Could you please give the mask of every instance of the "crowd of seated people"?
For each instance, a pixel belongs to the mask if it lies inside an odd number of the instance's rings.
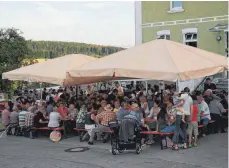
[[[219,95],[215,95],[213,90],[207,89],[202,93],[198,91],[191,95],[189,88],[185,88],[181,93],[175,93],[175,85],[167,85],[162,94],[156,84],[153,88],[148,84],[148,91],[140,84],[135,86],[131,83],[126,93],[119,83],[116,83],[115,87],[107,89],[103,84],[100,91],[96,91],[89,85],[85,93],[81,91],[77,94],[73,87],[62,89],[61,88],[57,91],[52,89],[48,90],[44,89],[42,95],[42,101],[38,102],[36,101],[40,97],[35,92],[31,91],[21,94],[13,103],[9,102],[5,104],[5,109],[2,113],[2,124],[6,127],[10,125],[11,129],[9,134],[26,134],[28,128],[32,128],[49,127],[54,128],[63,126],[63,120],[68,119],[66,127],[70,130],[74,128],[84,128],[87,132],[80,132],[83,141],[88,141],[88,145],[93,145],[95,137],[99,140],[108,141],[109,133],[103,132],[109,129],[108,122],[114,120],[121,120],[127,117],[136,119],[139,124],[139,128],[146,131],[148,130],[162,132],[174,132],[173,139],[173,150],[179,150],[178,144],[182,143],[184,149],[197,145],[198,129],[198,124],[203,125],[203,137],[209,133],[207,127],[210,120],[215,120],[214,133],[225,132],[227,127],[227,107],[226,92],[223,92]],[[154,143],[154,135],[142,136],[142,145]],[[192,134],[194,133],[195,140],[192,143]],[[32,136],[37,137],[37,132],[35,131]],[[184,109],[183,114],[180,109]]]

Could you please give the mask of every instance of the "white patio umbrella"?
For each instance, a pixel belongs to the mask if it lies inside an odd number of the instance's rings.
[[[40,87],[41,89],[41,84],[45,82],[46,83],[61,85],[65,86],[74,85],[77,80],[74,80],[73,78],[66,74],[67,70],[72,68],[79,67],[87,63],[92,61],[97,60],[97,58],[85,55],[79,54],[70,54],[72,55],[67,55],[59,57],[54,59],[50,59],[45,62],[38,63],[31,65],[23,67],[7,72],[3,73],[2,76],[3,79],[16,80],[26,81],[31,82],[38,82],[40,83]]]
[[[93,82],[101,81],[101,79],[106,80],[110,80],[114,78],[118,79],[123,78],[121,79],[132,78],[132,79],[141,78],[159,80],[170,81],[185,80],[189,80],[202,77],[211,75],[228,70],[227,60],[224,56],[197,48],[182,44],[173,41],[167,40],[155,40],[150,42],[139,45],[110,55],[99,59],[95,61],[88,63],[80,67],[76,67],[68,71],[70,76],[81,80],[92,77],[95,80]]]

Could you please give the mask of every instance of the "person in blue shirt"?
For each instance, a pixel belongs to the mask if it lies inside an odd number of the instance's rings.
[[[130,113],[123,118],[127,118],[134,119],[135,120],[138,127],[142,126],[141,125],[141,118],[142,118],[139,112],[139,108],[138,104],[134,103],[133,103],[131,107],[132,109]]]
[[[123,119],[124,119],[125,116],[130,114],[129,107],[130,109],[130,107],[129,103],[125,102],[124,101],[121,105],[121,107],[117,113],[116,112],[117,120],[120,121]]]

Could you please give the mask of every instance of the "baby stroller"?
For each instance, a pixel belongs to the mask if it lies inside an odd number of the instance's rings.
[[[111,140],[112,154],[115,155],[119,152],[120,153],[121,153],[125,150],[135,150],[137,154],[140,154],[141,148],[141,144],[140,131],[135,122],[131,119],[124,119],[121,121],[117,121],[117,120],[109,122],[109,126],[113,133],[111,136]],[[126,133],[124,129],[125,129],[129,129],[129,133],[127,130]],[[131,131],[131,135],[130,133]]]

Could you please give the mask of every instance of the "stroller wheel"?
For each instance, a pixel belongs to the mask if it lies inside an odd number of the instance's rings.
[[[119,153],[123,153],[123,150],[119,149],[118,151]]]
[[[140,154],[141,149],[141,145],[139,143],[137,144],[136,145],[136,153],[139,154]]]
[[[117,154],[116,144],[114,142],[112,145],[112,154],[115,155]]]

